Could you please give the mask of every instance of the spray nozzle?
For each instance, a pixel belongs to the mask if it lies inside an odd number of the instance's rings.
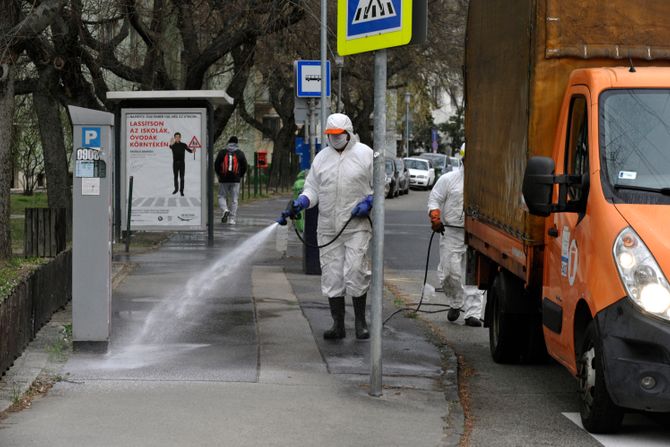
[[[275,222],[283,226],[287,225],[288,221],[287,223],[286,215],[285,217],[283,212],[282,215],[281,214],[280,218],[276,219]]]

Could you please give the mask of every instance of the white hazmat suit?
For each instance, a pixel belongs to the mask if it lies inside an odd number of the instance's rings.
[[[318,228],[317,232],[318,244],[322,245],[332,240],[351,217],[352,210],[363,199],[372,193],[373,171],[373,152],[371,148],[359,142],[356,136],[350,119],[344,114],[333,114],[328,117],[327,129],[343,129],[351,138],[343,150],[339,151],[329,146],[320,151],[315,157],[304,185],[303,193],[309,200],[310,208],[319,204]],[[354,218],[339,238],[332,244],[320,250],[320,260],[322,272],[321,281],[322,292],[327,298],[341,297],[347,294],[353,297],[360,297],[368,292],[370,281],[370,273],[367,252],[372,230],[367,218]]]
[[[464,172],[463,165],[459,168],[440,177],[432,190],[428,200],[428,211],[439,210],[441,220],[445,227],[444,233],[440,238],[440,264],[438,268],[438,276],[449,304],[452,308],[463,310],[465,319],[473,317],[477,319],[481,317],[482,309],[483,293],[474,286],[464,286],[464,280],[466,264],[466,247],[464,239],[464,215],[463,206]]]

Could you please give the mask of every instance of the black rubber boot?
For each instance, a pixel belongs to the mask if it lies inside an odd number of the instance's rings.
[[[345,312],[345,301],[344,297],[337,297],[333,298],[329,298],[329,304],[331,313],[333,320],[333,324],[331,328],[323,333],[323,337],[328,340],[345,338],[346,335],[344,322]]]
[[[367,339],[370,337],[365,317],[366,307],[366,295],[358,297],[353,297],[353,304],[355,316],[355,330],[357,339]]]

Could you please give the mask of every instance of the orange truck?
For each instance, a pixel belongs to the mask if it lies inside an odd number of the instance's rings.
[[[670,412],[670,131],[670,3],[666,0],[470,0],[467,28],[465,76],[466,114],[465,204],[469,280],[488,290],[485,317],[493,360],[500,363],[533,362],[551,356],[577,377],[583,426],[591,432],[613,432],[619,428],[625,411]]]

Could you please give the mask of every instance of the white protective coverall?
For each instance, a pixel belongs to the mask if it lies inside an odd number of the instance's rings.
[[[438,267],[438,276],[450,306],[463,311],[465,319],[472,317],[480,319],[482,311],[483,292],[478,290],[477,286],[464,286],[464,281],[466,265],[466,246],[464,240],[464,215],[463,206],[464,172],[463,166],[441,176],[433,188],[428,200],[428,211],[439,209],[442,222],[445,226],[444,234],[440,238],[440,263]]]
[[[319,246],[333,239],[351,217],[351,212],[358,203],[372,193],[373,171],[373,152],[371,148],[359,142],[350,119],[344,114],[333,114],[328,117],[327,129],[345,129],[351,138],[341,153],[329,146],[320,151],[315,157],[305,182],[302,194],[308,197],[311,207],[319,205],[317,237]],[[320,250],[320,262],[322,271],[321,284],[323,295],[329,298],[348,296],[359,297],[368,292],[371,274],[367,254],[372,229],[367,218],[354,217],[341,236],[332,244]]]

